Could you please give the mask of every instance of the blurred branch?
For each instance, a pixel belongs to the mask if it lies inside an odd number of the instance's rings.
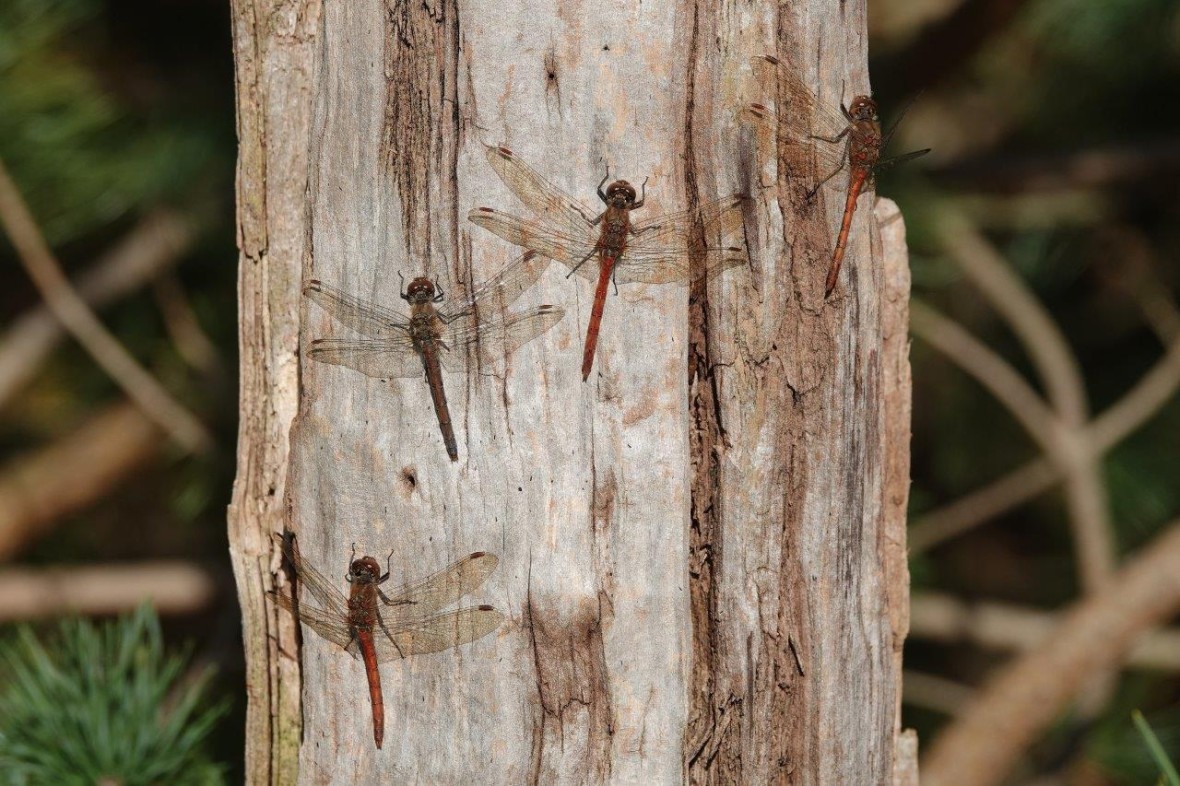
[[[1088,406],[1085,387],[1080,368],[1064,336],[1043,306],[997,251],[966,217],[954,210],[942,210],[936,227],[943,245],[1020,339],[1043,381],[1060,426],[1051,445],[1045,446],[1051,461],[1063,470],[1067,504],[1078,553],[1078,570],[1084,591],[1095,592],[1104,586],[1115,566],[1116,554],[1109,514],[1106,485],[1101,470],[1101,454],[1086,449],[1082,435],[1088,419]]]
[[[220,366],[220,358],[215,346],[202,329],[179,281],[174,274],[165,274],[155,280],[153,289],[168,332],[177,351],[191,367],[210,374]]]
[[[911,555],[920,553],[961,534],[1052,488],[1061,479],[1062,471],[1042,456],[988,485],[942,507],[921,516],[911,523],[908,538]]]
[[[91,567],[75,566],[33,569],[7,569],[0,572],[0,623],[76,614],[84,616],[111,615],[132,610],[148,599],[158,614],[190,614],[207,608],[215,596],[216,584],[209,572],[193,563],[174,561]]]
[[[934,711],[946,715],[955,715],[973,697],[975,692],[971,687],[955,681],[931,674],[906,670],[903,675],[903,701],[908,705]]]
[[[939,351],[993,394],[1046,452],[1056,451],[1057,431],[1054,427],[1057,418],[1039,396],[1005,360],[969,333],[957,323],[915,298],[911,302],[911,332]]]
[[[1060,621],[1059,615],[1053,612],[994,602],[968,602],[944,593],[925,592],[912,596],[910,636],[949,644],[966,642],[990,649],[1025,651],[1031,650],[1046,639]],[[1128,654],[1126,664],[1131,667],[1180,673],[1180,630],[1166,628],[1145,633]]]
[[[77,282],[77,294],[91,306],[102,306],[132,292],[164,268],[174,263],[191,245],[195,233],[189,220],[173,211],[159,210],[147,216],[112,249],[101,257]],[[0,407],[4,404],[33,374],[63,334],[61,324],[45,304],[41,304],[16,319],[0,339]]]
[[[186,450],[200,453],[212,447],[212,439],[200,421],[179,403],[147,372],[132,357],[107,330],[73,289],[57,263],[15,185],[0,161],[0,218],[24,266],[48,306],[66,328],[145,413]]]
[[[61,517],[92,503],[159,449],[163,435],[135,406],[124,402],[112,406],[54,444],[13,460],[0,471],[0,560],[10,559],[26,543],[36,538]]]
[[[1006,666],[979,691],[976,696],[934,741],[922,766],[922,786],[985,786],[1001,782],[1022,751],[1063,711],[1068,701],[1093,681],[1093,676],[1114,669],[1143,633],[1165,622],[1180,610],[1180,523],[1176,521],[1114,576],[1103,592],[1087,595],[1064,614],[1052,633],[1031,651]]]
[[[1168,342],[1166,353],[1121,399],[1091,421],[1079,438],[1082,448],[1095,457],[1102,456],[1154,416],[1180,389],[1180,309],[1161,293],[1163,288],[1157,281],[1133,288],[1142,309],[1161,339]],[[1034,460],[977,491],[920,517],[911,524],[909,538],[911,553],[919,553],[972,528],[1051,488],[1063,475],[1062,469],[1042,457]]]

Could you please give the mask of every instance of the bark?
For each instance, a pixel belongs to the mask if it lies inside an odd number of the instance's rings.
[[[825,303],[823,286],[840,204],[810,203],[738,123],[743,104],[773,101],[775,87],[750,69],[749,57],[769,52],[809,67],[823,95],[837,101],[842,81],[866,93],[863,6],[832,6],[832,18],[795,17],[775,4],[507,2],[407,3],[396,0],[275,6],[239,0],[234,9],[242,147],[239,187],[242,256],[243,424],[231,534],[243,606],[251,691],[248,770],[251,782],[289,782],[297,745],[300,783],[884,783],[894,779],[902,643],[906,627],[904,512],[908,481],[907,270],[897,209],[862,198],[837,294]],[[337,366],[297,362],[299,345],[344,331],[298,299],[299,279],[314,277],[379,304],[399,305],[397,272],[435,277],[452,297],[492,275],[518,251],[462,218],[479,204],[527,214],[487,165],[482,144],[504,144],[553,182],[590,205],[604,167],[636,183],[648,175],[646,216],[739,191],[752,193],[745,234],[751,265],[694,287],[625,285],[608,300],[594,373],[582,383],[579,352],[591,305],[591,287],[554,266],[521,304],[556,303],[567,310],[563,323],[515,353],[505,368],[445,378],[460,460],[448,461],[423,381],[378,382]],[[296,643],[292,624],[263,601],[276,565],[264,536],[285,526],[298,533],[303,557],[342,582],[351,550],[391,558],[396,579],[415,579],[475,549],[498,553],[500,568],[473,598],[508,615],[500,631],[466,646],[382,666],[386,711],[385,748],[374,749],[362,665],[309,631]]]

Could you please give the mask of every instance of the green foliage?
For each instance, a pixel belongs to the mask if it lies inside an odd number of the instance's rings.
[[[1153,760],[1161,773],[1160,783],[1165,783],[1169,786],[1180,786],[1180,776],[1176,768],[1168,758],[1163,746],[1142,714],[1138,709],[1132,713],[1133,720]]]
[[[97,21],[103,6],[96,0],[14,0],[0,4],[0,152],[52,245],[72,240],[139,209],[174,196],[209,166],[213,150],[204,132],[135,113],[106,83],[117,81],[118,75],[106,75],[87,62],[84,53],[103,38]]]
[[[206,737],[225,710],[224,703],[210,704],[204,695],[208,676],[186,683],[184,673],[186,657],[165,654],[159,621],[147,605],[122,619],[99,625],[79,620],[63,622],[52,645],[42,645],[27,627],[0,650],[0,659],[6,683],[0,696],[0,784],[173,784],[177,786],[223,783],[223,769],[207,760],[202,749]]]

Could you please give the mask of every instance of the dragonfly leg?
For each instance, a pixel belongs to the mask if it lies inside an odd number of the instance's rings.
[[[432,301],[436,303],[443,301],[445,296],[442,288],[438,281],[436,277],[435,284],[436,294]]]
[[[598,185],[597,189],[597,193],[600,199],[604,203],[608,203],[607,197],[602,188],[610,177],[609,172],[609,164],[606,167],[606,173]]]
[[[839,134],[834,137],[827,137],[814,134],[810,135],[811,138],[834,144],[839,142],[850,133],[850,126],[844,128]]]
[[[387,557],[387,569],[385,573],[378,579],[378,584],[385,583],[389,579],[391,572],[390,564],[393,551],[391,548],[391,551]]]
[[[592,257],[597,249],[594,249],[576,265],[572,267],[570,271],[566,277],[568,278],[572,276],[582,265]]]
[[[399,269],[398,274],[400,283],[399,288],[399,296],[408,303],[410,299],[405,289],[404,276]]]
[[[631,206],[631,209],[637,209],[643,206],[645,201],[645,189],[646,183],[649,178],[645,176],[645,179],[641,185],[641,195],[639,201],[635,203]]]
[[[841,164],[832,172],[821,180],[808,192],[807,197],[808,200],[813,199],[823,185],[841,171],[844,169],[844,164],[842,161]]]
[[[614,286],[614,293],[616,297],[618,296],[617,277],[617,270],[618,270],[617,266],[612,269],[611,279]]]
[[[393,645],[402,659],[405,659],[405,654],[385,624],[379,610],[376,610],[377,621],[382,631]]]

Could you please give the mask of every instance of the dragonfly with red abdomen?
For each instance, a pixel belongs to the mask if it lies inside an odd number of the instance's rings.
[[[519,314],[505,309],[536,281],[551,261],[533,252],[527,252],[473,292],[470,298],[454,307],[435,308],[445,298],[442,289],[425,277],[414,278],[401,296],[410,306],[411,316],[354,297],[315,279],[306,284],[303,293],[339,323],[366,338],[361,339],[326,338],[313,341],[307,355],[316,361],[347,367],[374,378],[408,378],[425,374],[448,455],[453,462],[458,460],[457,445],[443,384],[442,371],[462,373],[475,364],[491,365],[554,326],[564,316],[564,310],[547,304]]]
[[[352,557],[345,579],[351,586],[347,598],[323,575],[301,558],[292,539],[275,535],[298,580],[319,607],[302,604],[293,593],[290,597],[272,589],[268,594],[276,604],[289,611],[320,636],[363,660],[369,688],[375,745],[380,750],[384,734],[384,707],[378,664],[418,654],[434,653],[474,641],[497,629],[505,617],[489,605],[480,605],[444,612],[440,610],[480,587],[499,564],[496,555],[478,551],[426,578],[402,586],[387,593],[380,588],[391,578],[388,566],[383,574],[377,560],[370,556]]]
[[[825,298],[835,289],[845,253],[858,198],[866,186],[872,187],[876,170],[925,155],[930,149],[918,150],[888,159],[881,159],[881,153],[891,138],[900,119],[883,135],[875,101],[868,95],[856,95],[849,106],[840,105],[840,113],[820,102],[799,76],[772,55],[764,55],[753,59],[758,63],[767,63],[777,68],[787,107],[777,113],[762,104],[751,104],[747,109],[748,113],[765,127],[777,129],[779,141],[788,146],[798,146],[814,155],[818,163],[830,172],[817,181],[808,196],[813,197],[825,183],[847,167],[849,176],[841,225],[825,282]],[[816,141],[835,145],[844,142],[841,148],[823,147]],[[813,131],[817,127],[835,135],[827,136]]]
[[[734,195],[700,205],[699,209],[664,215],[633,223],[630,214],[645,204],[645,187],[639,192],[626,180],[615,180],[603,189],[610,177],[609,169],[596,190],[606,209],[598,215],[544,179],[506,147],[488,146],[486,155],[493,169],[521,202],[536,215],[529,221],[485,206],[470,211],[469,220],[517,245],[567,265],[571,272],[595,283],[595,294],[583,352],[582,375],[586,381],[592,368],[609,283],[686,284],[747,263],[745,252],[739,247],[722,247],[721,242],[742,228],[744,195]],[[704,231],[704,245],[693,232],[698,219]],[[597,269],[585,263],[596,260]]]

